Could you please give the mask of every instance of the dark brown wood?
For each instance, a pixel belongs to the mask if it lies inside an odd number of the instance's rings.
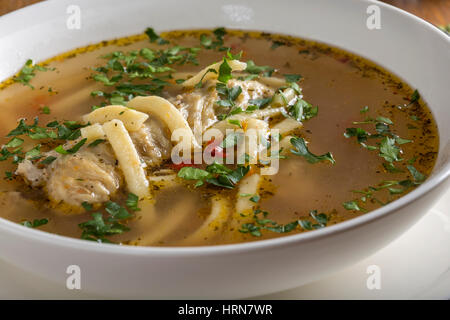
[[[436,25],[446,25],[450,23],[450,0],[382,0],[385,2],[398,7],[414,14]],[[2,15],[17,9],[42,1],[43,0],[0,0],[0,15]]]
[[[450,24],[450,0],[383,0],[383,2],[393,5],[411,13],[424,19],[438,26]]]
[[[41,0],[1,0],[0,3],[0,15],[3,15],[10,12],[29,5],[39,2],[43,1]]]

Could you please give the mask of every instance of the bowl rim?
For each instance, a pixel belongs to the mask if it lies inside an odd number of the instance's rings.
[[[251,241],[242,243],[199,246],[170,246],[166,247],[146,246],[134,246],[92,242],[60,235],[36,229],[31,229],[1,217],[0,218],[0,232],[8,232],[20,237],[24,237],[30,241],[34,241],[60,247],[69,247],[73,249],[89,251],[97,253],[122,254],[136,256],[151,255],[184,257],[207,256],[238,253],[292,245],[319,240],[331,234],[339,234],[357,228],[362,225],[376,221],[406,206],[411,202],[421,198],[445,182],[450,176],[450,158],[438,169],[438,173],[430,177],[421,185],[404,196],[384,206],[354,218],[321,229],[269,239]],[[386,3],[373,0],[361,0],[369,4],[374,4],[397,13],[415,21],[432,32],[438,32],[441,40],[450,44],[450,37],[432,24],[410,13]],[[47,0],[20,9],[6,14],[0,17],[3,22],[9,19],[14,20],[23,14],[36,8],[44,8],[56,2]]]

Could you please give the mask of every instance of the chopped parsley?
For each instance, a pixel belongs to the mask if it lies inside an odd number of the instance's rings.
[[[19,224],[21,224],[26,227],[31,228],[37,228],[41,226],[45,225],[48,223],[48,219],[44,218],[42,219],[35,219],[32,221],[24,221]]]
[[[275,69],[269,66],[256,66],[253,60],[248,60],[247,62],[247,66],[245,70],[247,72],[251,74],[260,75],[264,76],[265,77],[270,77],[275,70]]]
[[[306,120],[308,120],[318,115],[318,108],[317,106],[313,107],[311,104],[304,100],[300,98],[298,98],[296,102],[296,103],[289,107],[288,116],[289,116],[296,120],[300,122]]]
[[[155,42],[160,45],[167,44],[170,42],[162,38],[155,32],[153,28],[148,28],[145,30],[145,34],[149,37],[150,42],[154,43]]]
[[[213,32],[214,37],[215,35],[215,40],[214,40],[206,35],[207,34],[202,34],[200,37],[200,42],[202,46],[206,49],[216,49],[220,51],[224,51],[230,49],[228,48],[223,46],[224,44],[224,39],[223,39],[226,34],[226,30],[222,27],[220,28],[216,28]]]
[[[186,180],[197,180],[195,187],[201,186],[206,182],[209,184],[219,187],[230,189],[233,189],[237,184],[248,172],[250,168],[249,166],[238,165],[234,170],[229,168],[224,165],[216,163],[207,166],[205,170],[193,167],[183,167],[178,173],[178,177],[182,178]]]
[[[307,147],[305,140],[302,138],[297,137],[293,137],[290,141],[292,145],[295,149],[291,149],[291,153],[295,154],[296,155],[304,157],[308,162],[313,164],[319,162],[324,161],[328,161],[332,163],[332,164],[336,163],[331,153],[329,152],[325,154],[321,155],[315,155],[310,152]]]
[[[134,216],[129,213],[127,209],[112,201],[108,201],[104,206],[106,213],[96,212],[91,214],[92,218],[91,220],[81,223],[78,225],[82,232],[81,239],[104,243],[113,243],[105,237],[121,234],[130,230],[124,223]],[[87,211],[91,211],[93,206],[85,202],[82,205]],[[131,198],[133,210],[137,208],[137,203],[134,203],[134,197]],[[127,207],[128,205],[128,199],[127,201]]]
[[[262,231],[265,230],[277,233],[287,233],[291,232],[300,227],[306,230],[320,229],[326,226],[329,220],[329,218],[326,214],[322,213],[318,214],[316,210],[311,210],[309,214],[311,218],[310,220],[298,220],[285,224],[280,224],[272,220],[267,218],[269,213],[267,211],[263,211],[259,209],[255,209],[253,213],[254,223],[246,223],[242,224],[239,230],[242,233],[248,233],[253,236],[258,237],[262,236]],[[263,216],[259,217],[261,213]]]
[[[39,65],[33,64],[33,60],[29,59],[22,68],[17,75],[13,77],[13,81],[16,82],[20,83],[33,89],[35,88],[30,83],[30,82],[36,75],[36,71],[40,71],[45,72],[45,71],[54,70],[54,69]]]
[[[55,148],[55,151],[63,155],[72,154],[76,153],[86,142],[88,138],[84,138],[74,145],[72,148],[65,150],[63,146],[61,145]]]

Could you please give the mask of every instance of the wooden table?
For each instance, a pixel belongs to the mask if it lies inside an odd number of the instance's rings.
[[[410,12],[436,25],[445,25],[450,24],[450,0],[382,0],[385,2],[393,5]],[[0,15],[2,15],[9,12],[23,7],[32,4],[39,2],[44,0],[0,0]]]

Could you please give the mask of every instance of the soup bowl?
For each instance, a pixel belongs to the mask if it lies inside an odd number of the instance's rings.
[[[166,0],[162,1],[116,0],[59,0],[40,3],[0,17],[0,81],[17,72],[29,56],[39,61],[74,48],[105,40],[140,33],[149,25],[158,31],[222,27],[252,30],[259,30],[296,36],[336,46],[370,59],[397,75],[419,91],[430,107],[439,127],[440,143],[437,163],[430,177],[420,186],[400,199],[364,215],[320,230],[273,239],[240,244],[198,247],[137,247],[92,243],[27,228],[0,218],[0,257],[16,266],[58,283],[65,288],[74,269],[79,271],[81,290],[105,297],[122,298],[240,298],[265,294],[295,287],[316,280],[369,256],[395,239],[418,221],[448,187],[450,171],[450,116],[448,83],[450,83],[450,38],[434,26],[412,15],[388,5],[370,0],[264,1],[248,0],[188,1]]]

